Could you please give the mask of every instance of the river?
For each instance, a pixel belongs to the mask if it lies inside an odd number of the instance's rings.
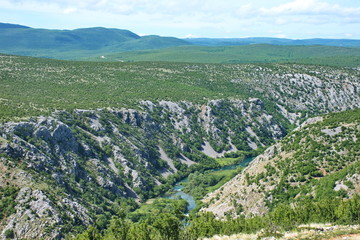
[[[189,211],[195,208],[196,207],[196,203],[194,199],[191,195],[184,192],[181,190],[186,186],[182,185],[182,184],[188,181],[187,177],[177,182],[173,188],[174,193],[170,195],[164,196],[164,198],[171,199],[176,199],[180,197],[188,202],[187,210]],[[248,165],[254,158],[255,157],[249,157],[245,159],[240,163],[232,165],[224,166],[220,168],[213,169],[207,171],[220,171],[227,170],[236,169],[240,167],[244,167]]]

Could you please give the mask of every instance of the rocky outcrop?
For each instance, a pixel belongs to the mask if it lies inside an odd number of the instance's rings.
[[[52,206],[53,204],[41,190],[33,190],[29,187],[25,187],[20,190],[16,199],[17,203],[16,208],[16,213],[12,215],[2,232],[9,231],[13,231],[15,239],[24,239],[22,238],[35,239],[41,238],[44,239],[55,239],[61,236],[59,229],[54,228],[54,226],[61,224],[62,220],[60,216],[60,212],[58,211]]]
[[[40,117],[21,122],[8,122],[0,126],[0,167],[5,170],[0,173],[2,183],[18,187],[20,191],[16,200],[16,212],[2,220],[0,227],[3,239],[5,231],[11,230],[17,238],[32,238],[39,236],[46,239],[63,238],[66,226],[73,225],[85,226],[92,223],[97,215],[107,213],[118,206],[116,199],[131,198],[140,201],[160,193],[163,188],[158,186],[168,182],[167,177],[189,168],[194,169],[204,167],[209,168],[218,166],[212,157],[220,157],[227,153],[237,151],[246,151],[269,145],[284,137],[290,124],[299,125],[305,114],[312,114],[310,110],[306,112],[296,112],[297,107],[290,110],[292,105],[282,101],[275,107],[271,107],[259,98],[250,98],[246,100],[212,100],[205,104],[163,101],[156,103],[149,101],[142,101],[138,109],[112,109],[57,111],[48,117]],[[230,204],[243,205],[245,213],[261,214],[267,211],[266,200],[268,196],[256,185],[246,185],[249,180],[246,173],[254,177],[266,171],[266,167],[273,159],[273,155],[282,147],[276,145],[255,160],[245,172],[245,175],[240,175],[205,200],[210,204],[208,209],[222,215],[236,208]],[[330,137],[342,132],[336,128],[324,128],[323,132]],[[262,189],[273,191],[273,183],[263,184]],[[226,199],[225,191],[234,192],[230,199]],[[354,107],[354,103],[345,101],[349,108]],[[341,181],[336,189],[343,188]],[[274,178],[275,183],[280,179]]]
[[[360,87],[358,71],[354,74],[340,73],[337,69],[333,69],[323,66],[279,65],[275,67],[255,67],[255,73],[248,73],[246,77],[250,78],[261,72],[262,77],[256,81],[256,89],[272,99],[278,104],[282,114],[292,121],[296,120],[296,113],[300,111],[312,111],[322,113],[337,111],[343,111],[349,109],[360,107],[359,98],[358,94]]]
[[[93,223],[95,215],[107,211],[105,207],[99,207],[100,202],[106,202],[109,206],[116,205],[115,198],[135,198],[137,202],[147,198],[156,187],[166,182],[167,177],[185,168],[198,167],[215,167],[217,163],[206,156],[215,157],[223,156],[227,152],[239,150],[250,150],[253,145],[261,146],[281,138],[287,133],[285,127],[268,112],[260,98],[247,100],[214,100],[205,105],[197,105],[187,102],[176,102],[163,101],[156,103],[146,101],[141,103],[142,110],[120,109],[76,110],[72,112],[56,111],[49,117],[38,117],[25,122],[9,122],[0,126],[0,145],[1,163],[7,170],[1,173],[1,177],[9,183],[21,189],[16,200],[16,213],[3,220],[0,226],[0,231],[11,230],[17,238],[63,238],[64,227],[70,225],[87,225]],[[14,181],[8,178],[10,172],[21,172],[27,175]],[[212,150],[213,155],[204,150],[204,146]],[[245,128],[253,129],[250,133]]]
[[[213,168],[218,165],[212,157],[225,156],[228,152],[253,150],[270,145],[284,137],[290,129],[299,125],[307,118],[323,113],[360,107],[360,93],[359,69],[337,68],[321,66],[282,64],[201,64],[185,63],[181,64],[155,63],[128,64],[99,66],[92,70],[89,65],[32,60],[13,56],[2,56],[3,79],[15,93],[0,99],[4,108],[3,119],[14,119],[34,114],[49,114],[43,117],[33,117],[26,121],[1,123],[0,128],[0,187],[15,186],[20,192],[15,201],[16,205],[15,213],[0,219],[0,231],[3,238],[5,230],[12,231],[17,238],[38,236],[42,238],[64,238],[64,233],[71,232],[70,225],[80,228],[94,222],[97,216],[108,216],[117,212],[124,202],[139,201],[159,195],[187,170],[193,171],[203,168]],[[260,178],[271,157],[265,157],[255,160],[258,166],[253,177],[249,171],[249,179],[252,183],[256,178],[267,187]],[[266,211],[264,201],[256,200],[264,197],[254,185],[254,191],[248,194],[254,198],[252,211],[259,213]],[[347,133],[344,128],[339,129],[335,126],[324,126],[321,137],[337,138]],[[351,182],[356,190],[356,175],[349,175],[348,180],[340,179],[335,186],[339,193]],[[104,109],[81,109],[49,113],[53,108],[70,109],[77,106],[100,107]],[[45,97],[37,99],[43,88],[29,88],[35,81],[37,86],[48,86]],[[347,154],[347,150],[330,149],[339,160]],[[72,91],[96,88],[98,96],[87,98],[87,91]],[[327,173],[326,166],[321,165],[320,172]],[[20,103],[17,95],[27,97]],[[270,194],[266,199],[275,199],[274,194]],[[16,83],[25,83],[22,89]],[[354,135],[352,139],[356,141],[359,137]],[[59,83],[63,88],[58,92]],[[271,181],[275,182],[279,180],[274,177]],[[144,100],[145,96],[153,101]],[[347,164],[347,158],[341,164]],[[45,224],[51,227],[42,228]]]
[[[266,191],[273,190],[275,185],[274,182],[267,184],[262,185],[262,189],[255,183],[249,183],[249,177],[256,176],[259,174],[266,172],[265,166],[271,165],[274,157],[274,150],[280,146],[277,144],[269,148],[261,155],[255,158],[244,171],[236,176],[219,189],[207,195],[204,201],[208,206],[203,209],[203,211],[210,211],[220,217],[224,217],[228,214],[236,216],[237,207],[241,206],[244,215],[262,215],[266,213],[268,209],[265,202]],[[279,177],[274,181],[278,184]]]
[[[217,190],[207,195],[203,201],[205,206],[201,211],[210,211],[220,218],[230,215],[236,217],[240,215],[250,216],[257,215],[263,215],[278,203],[288,203],[307,196],[322,198],[325,191],[328,196],[350,197],[360,193],[360,179],[358,173],[360,169],[360,154],[358,146],[358,137],[360,130],[360,110],[356,110],[343,112],[326,116],[310,118],[283,139],[265,150],[263,154],[256,157],[243,171]]]

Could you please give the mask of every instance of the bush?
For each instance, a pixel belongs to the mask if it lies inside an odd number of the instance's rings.
[[[7,229],[4,233],[4,234],[7,240],[8,239],[13,239],[14,237],[14,233],[12,229]]]

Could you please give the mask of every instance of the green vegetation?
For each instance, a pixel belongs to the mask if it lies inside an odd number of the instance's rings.
[[[259,147],[255,150],[245,151],[237,151],[225,153],[223,158],[217,158],[215,159],[217,163],[219,163],[220,166],[226,166],[243,163],[248,158],[256,157],[258,155],[262,153],[266,149],[263,147]],[[242,141],[245,141],[245,139],[242,139]]]
[[[237,158],[216,158],[215,160],[222,168],[202,171],[197,171],[192,173],[188,176],[187,181],[181,182],[184,187],[183,191],[190,194],[196,200],[200,200],[207,194],[214,191],[219,188],[238,174],[244,169],[239,164],[244,161],[246,157],[254,156],[260,154],[262,150],[259,148],[258,150],[254,150],[249,152],[241,151],[234,152],[225,154]],[[203,203],[199,202],[198,201],[198,205]]]
[[[179,219],[181,219],[185,216],[183,215],[187,208],[187,203],[186,201],[181,199],[176,200],[160,198],[159,199],[155,199],[151,204],[144,204],[139,208],[135,211],[128,214],[128,218],[132,220],[134,222],[138,222],[152,217],[153,216],[157,216],[160,214],[168,213],[175,216]]]
[[[217,163],[221,166],[224,166],[233,165],[239,162],[240,159],[241,161],[241,158],[229,158],[223,157],[225,158],[217,158],[215,159]]]
[[[293,207],[286,205],[280,205],[268,214],[260,217],[228,219],[226,221],[218,220],[210,213],[204,213],[195,215],[186,220],[185,224],[180,223],[182,219],[167,213],[161,213],[157,215],[153,215],[139,222],[134,222],[127,218],[120,218],[114,217],[106,229],[101,229],[95,226],[89,227],[87,231],[77,236],[75,239],[83,240],[92,239],[111,239],[136,240],[141,239],[156,240],[160,239],[177,240],[195,240],[201,237],[210,237],[216,234],[229,235],[242,232],[247,233],[255,232],[264,229],[267,235],[279,237],[284,230],[293,230],[301,224],[320,223],[357,224],[360,220],[360,197],[356,194],[352,199],[344,200],[340,198],[327,198],[316,201],[309,199],[305,199],[299,202]]]
[[[291,229],[301,224],[315,222],[354,224],[360,221],[360,198],[342,189],[334,190],[338,184],[354,190],[354,182],[347,177],[360,172],[359,109],[326,116],[323,121],[296,131],[281,141],[282,149],[275,149],[275,157],[280,160],[266,166],[264,172],[247,177],[247,183],[260,185],[258,192],[264,191],[266,185],[274,186],[265,196],[269,213],[265,216],[231,219],[232,213],[226,215],[227,221],[217,220],[211,213],[199,214],[193,212],[185,218],[186,202],[182,200],[159,199],[139,207],[133,198],[143,201],[161,195],[172,187],[174,183],[188,175],[184,190],[199,200],[208,193],[219,188],[243,169],[208,170],[237,163],[249,155],[257,155],[263,148],[251,152],[252,144],[268,146],[295,127],[280,112],[302,114],[302,119],[321,113],[338,110],[343,107],[327,99],[330,93],[353,93],[344,100],[348,107],[354,107],[358,96],[356,88],[360,71],[348,67],[359,67],[360,49],[317,46],[281,46],[259,45],[228,47],[182,47],[163,50],[122,53],[106,57],[104,61],[122,60],[129,61],[157,60],[170,62],[93,62],[65,61],[0,55],[0,122],[16,120],[54,113],[51,122],[43,122],[43,128],[35,133],[36,119],[15,127],[12,135],[5,129],[0,142],[13,144],[22,155],[30,152],[29,159],[21,159],[14,153],[13,159],[7,156],[2,159],[5,165],[30,173],[32,181],[41,189],[60,216],[64,224],[59,227],[63,232],[83,232],[76,239],[195,239],[214,235],[256,231],[264,228],[271,233]],[[20,189],[4,186],[0,191],[0,221],[15,212],[15,199]],[[122,32],[127,37],[127,49],[136,48],[140,42],[149,48],[158,44],[181,41],[150,36],[139,38],[128,32]],[[85,232],[83,221],[76,217],[76,210],[55,204],[65,198],[71,198],[85,208],[93,224]],[[234,145],[239,151],[226,154],[223,158],[213,159],[200,152],[205,140],[218,152],[232,149]],[[158,103],[163,100],[173,101],[183,107],[186,125],[177,124],[180,117]],[[289,62],[314,63],[347,67],[347,68],[288,64]],[[174,168],[159,156],[160,146],[173,161]],[[237,203],[234,195],[233,203],[236,207],[236,215],[241,215],[245,207]],[[144,117],[138,111],[131,115],[130,110],[118,111],[122,107],[144,110]],[[144,100],[150,100],[154,109],[150,111],[148,106],[138,104]],[[187,158],[196,163],[188,167],[181,159]],[[87,56],[86,51],[100,47],[90,44],[81,57]],[[8,229],[4,237],[13,238],[15,233]],[[212,121],[212,127],[205,129],[207,117]],[[206,61],[212,63],[173,63],[177,61],[198,62]],[[304,98],[320,92],[318,99]],[[60,136],[54,138],[56,127],[59,135],[66,135],[66,140]],[[288,62],[285,64],[271,64],[266,62]],[[172,168],[177,172],[166,176]],[[120,34],[97,29],[108,34]],[[71,36],[67,35],[63,42],[67,42]],[[59,129],[60,122],[67,125]],[[204,111],[207,106],[211,111]]]
[[[321,64],[337,66],[359,66],[359,49],[360,41],[356,40],[336,39],[315,39],[297,40],[273,38],[214,39],[180,39],[172,37],[162,37],[153,35],[141,37],[131,31],[119,29],[96,27],[71,30],[59,30],[37,29],[16,25],[0,23],[0,53],[28,56],[74,60],[115,61],[159,61],[182,62],[213,63],[244,63],[267,62],[291,62],[313,64]]]
[[[150,105],[155,109],[143,112],[105,109],[92,111],[87,110],[59,111],[50,118],[41,118],[24,123],[12,123],[15,127],[13,132],[7,134],[1,141],[13,142],[16,138],[25,144],[23,148],[25,152],[38,152],[45,160],[28,167],[34,161],[20,159],[10,153],[5,164],[11,169],[19,169],[33,176],[34,188],[39,189],[50,199],[55,211],[59,212],[64,222],[60,227],[63,232],[81,232],[84,225],[81,219],[69,217],[70,213],[76,217],[77,211],[68,206],[64,209],[55,204],[70,195],[86,209],[90,218],[96,220],[98,225],[105,226],[112,216],[121,216],[122,212],[130,213],[138,207],[133,198],[137,198],[142,202],[150,198],[160,196],[171,188],[173,184],[193,172],[221,167],[214,159],[208,157],[199,150],[205,139],[210,139],[198,119],[200,110],[192,106],[184,107],[186,103],[178,103],[183,107],[189,123],[186,129],[175,128],[172,120],[176,114],[170,112],[168,108],[159,104]],[[228,119],[228,122],[236,127],[236,122],[230,119],[232,115],[230,102],[226,101],[222,106],[226,106],[228,115],[221,114],[218,106],[211,113],[222,118],[221,121]],[[169,176],[162,174],[170,168],[166,162],[160,158],[160,146],[172,160],[174,166],[179,171]],[[217,183],[208,187],[216,188],[231,178],[233,173],[228,172],[214,174]],[[138,219],[158,213],[149,209],[158,207],[153,207],[141,208],[132,215],[131,219]],[[76,162],[76,170],[69,174],[67,170],[74,168],[67,158],[64,163],[63,156],[52,149],[59,149],[66,156]],[[41,120],[41,128],[53,136],[49,138],[37,133],[37,125]],[[179,159],[182,155],[197,163],[187,166]],[[182,140],[182,146],[173,144],[173,135]],[[230,155],[238,158],[246,156],[243,150]],[[227,144],[232,139],[222,135],[221,137],[227,139]],[[239,150],[243,146],[234,141]],[[246,139],[247,134],[243,134],[241,139]],[[244,107],[251,105],[245,102]],[[234,132],[241,131],[238,127]],[[61,130],[61,136],[57,135]],[[218,121],[217,126],[222,124]]]
[[[244,45],[267,44],[275,45],[292,46],[312,46],[316,45],[329,46],[354,47],[360,46],[360,40],[344,39],[299,39],[295,40],[283,38],[254,37],[250,37],[248,38],[187,38],[186,40],[194,45],[205,46],[229,46]]]
[[[0,221],[4,218],[14,213],[15,213],[15,208],[16,204],[15,200],[17,195],[19,191],[19,189],[15,187],[10,186],[8,187],[0,187]]]
[[[56,110],[90,109],[105,108],[138,108],[140,100],[149,100],[155,102],[163,100],[169,100],[177,102],[185,100],[194,103],[203,103],[213,99],[245,99],[257,97],[264,101],[265,109],[274,114],[278,121],[284,121],[283,117],[277,112],[271,91],[279,91],[277,84],[281,79],[273,79],[276,74],[281,76],[290,72],[298,72],[322,79],[325,83],[331,80],[323,74],[334,75],[341,80],[349,76],[356,77],[358,73],[355,70],[313,66],[266,64],[202,64],[147,62],[135,63],[113,63],[75,62],[0,55],[0,85],[0,120],[7,121],[27,117],[42,115],[47,115]],[[301,95],[310,93],[308,89],[296,88],[291,88],[292,94],[278,92],[282,98],[291,99],[301,100]],[[241,137],[243,119],[233,119],[230,124],[239,126],[237,134]],[[226,108],[226,111],[217,111],[221,114],[234,110],[224,103],[219,110]],[[259,89],[258,80],[262,82],[261,86],[266,89]],[[225,123],[219,121],[216,125],[220,126]],[[262,143],[267,143],[268,139],[264,138]],[[236,144],[245,144],[243,140]],[[315,107],[316,112],[322,111]],[[337,88],[341,86],[333,85]]]
[[[355,174],[360,172],[360,163],[359,161],[355,163],[348,166],[346,166],[341,170],[330,175],[324,177],[320,179],[318,183],[315,185],[316,193],[316,198],[320,199],[326,197],[346,197],[348,196],[347,192],[343,190],[335,191],[334,190],[335,185],[336,187],[336,182],[343,182],[345,186],[349,188],[350,189],[354,189],[353,183],[347,180],[346,179],[347,176],[351,176]]]
[[[203,102],[209,99],[234,96],[241,97],[247,97],[245,86],[235,88],[229,80],[234,77],[227,69],[220,66],[213,66],[214,80],[219,80],[209,84],[208,79],[211,73],[202,70],[208,67],[204,65],[200,65],[157,63],[100,63],[70,62],[22,57],[1,56],[0,82],[2,87],[0,91],[0,118],[6,121],[18,117],[27,117],[48,114],[56,109],[64,109],[69,110],[77,108],[82,109],[90,109],[114,107],[137,107],[140,100],[147,100],[158,101],[163,100]]]
[[[218,179],[217,183],[216,184],[212,186],[209,186],[205,189],[209,192],[212,192],[219,188],[224,184],[229,181],[240,172],[241,172],[242,168],[237,168],[239,169],[231,169],[219,171],[214,171],[208,174]]]
[[[356,47],[351,48],[327,46],[290,46],[268,45],[260,45],[226,46],[213,47],[197,46],[183,46],[172,48],[126,52],[107,55],[105,59],[95,58],[90,58],[90,60],[103,61],[154,61],[177,62],[212,63],[273,63],[277,62],[286,63],[316,64],[320,65],[341,66],[348,66],[355,67],[360,65],[360,48]]]
[[[96,27],[71,30],[56,30],[40,29],[12,27],[0,28],[0,52],[4,53],[28,56],[39,57],[63,59],[78,59],[95,55],[99,57],[108,53],[147,49],[158,49],[167,47],[171,47],[183,45],[189,45],[189,43],[183,40],[169,37],[151,36],[147,36],[141,37],[131,31],[118,29]]]
[[[222,167],[238,164],[242,163],[243,162],[248,158],[254,157],[260,154],[264,151],[264,147],[260,147],[255,150],[251,150],[245,151],[241,150],[230,152],[225,153],[223,157],[216,158],[215,161]],[[244,142],[246,141],[246,137],[243,136],[245,135],[240,133],[235,141],[235,142],[239,141],[240,142]],[[246,150],[249,147],[245,147]],[[241,139],[241,137],[244,137],[244,138]],[[240,146],[242,145],[237,145]]]
[[[199,200],[203,198],[206,194],[217,189],[223,185],[223,184],[232,179],[235,175],[241,171],[241,168],[237,169],[233,169],[217,171],[206,171],[202,173],[200,172],[191,173],[188,178],[188,181],[181,183],[186,187],[182,190],[187,193],[188,193],[194,197],[194,199]]]
[[[347,191],[339,189],[336,191],[335,186],[341,183],[347,188],[353,188],[353,183],[346,179],[360,171],[360,144],[358,140],[354,141],[354,139],[359,139],[360,109],[356,109],[338,113],[334,113],[324,116],[324,120],[316,123],[305,126],[303,129],[293,132],[288,136],[281,140],[281,145],[274,157],[272,163],[266,166],[266,171],[260,173],[256,175],[248,177],[248,184],[255,183],[260,186],[271,185],[277,186],[273,190],[266,192],[267,206],[273,208],[281,204],[289,204],[297,201],[293,200],[296,199],[306,198],[310,195],[314,195],[317,199],[343,197],[344,198],[348,197]],[[283,155],[288,157],[279,157]]]
[[[8,229],[4,232],[4,237],[5,235],[6,239],[13,239],[14,238],[14,234],[13,230],[9,229]]]
[[[218,234],[228,235],[241,232],[249,233],[265,229],[264,232],[270,236],[278,236],[282,231],[294,229],[301,224],[316,223],[355,224],[360,221],[360,198],[356,194],[350,197],[343,191],[334,191],[335,182],[340,182],[360,171],[360,165],[358,161],[359,149],[358,141],[352,142],[353,135],[360,139],[358,130],[360,115],[360,108],[344,112],[326,115],[323,121],[304,127],[301,131],[296,131],[282,140],[282,151],[293,151],[292,156],[284,159],[274,166],[266,166],[266,172],[248,180],[257,183],[270,182],[279,174],[279,170],[284,174],[275,189],[267,194],[272,196],[274,200],[267,203],[271,210],[267,215],[247,218],[241,217],[232,220],[229,214],[226,221],[218,220],[210,213],[202,214],[191,213],[189,218],[184,218],[185,206],[183,201],[174,202],[170,200],[157,200],[151,205],[145,205],[134,212],[122,217],[114,217],[106,228],[98,226],[91,227],[81,235],[77,236],[77,239],[87,239],[91,236],[97,236],[91,239],[112,239],[121,237],[123,239],[196,239],[200,237],[208,237]],[[184,191],[190,193],[196,199],[201,199],[205,194],[218,188],[233,177],[240,170],[227,170],[223,171],[215,171],[195,172],[189,175]],[[340,127],[341,131],[334,135],[328,135],[324,129],[334,129]],[[237,158],[242,157],[244,152],[235,152],[227,155]],[[325,177],[319,170],[320,166],[328,173]],[[340,156],[334,152],[344,152],[345,149],[347,154]],[[328,164],[335,161],[329,160],[334,156],[338,160],[333,164]],[[352,182],[343,182],[351,189]],[[334,154],[330,151],[323,150],[329,148],[333,149]],[[275,155],[280,154],[280,149],[275,151]],[[243,206],[238,206],[240,213]],[[227,160],[223,158],[220,162]]]

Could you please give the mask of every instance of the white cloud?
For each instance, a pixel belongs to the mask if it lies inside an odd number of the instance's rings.
[[[279,17],[275,19],[275,23],[279,25],[282,25],[288,23],[288,20],[284,18],[280,17]]]
[[[360,23],[360,7],[347,7],[336,4],[331,4],[323,0],[293,0],[276,6],[268,7],[258,7],[253,4],[246,4],[239,7],[236,11],[237,18],[248,18],[256,19],[256,21],[266,23],[271,22],[280,25],[296,23],[315,24],[325,24],[330,22],[339,24]]]
[[[306,14],[312,12],[314,12],[314,7],[318,8],[320,4],[323,7],[328,4],[319,3],[316,3],[316,0],[294,0],[296,1],[286,3],[275,7],[269,8],[261,8],[260,11],[262,14],[269,15],[283,15],[302,14]]]
[[[184,21],[188,18],[205,22],[221,21],[230,17],[235,17],[238,19],[256,19],[268,21],[268,18],[278,17],[282,18],[297,15],[304,15],[313,18],[323,18],[331,16],[333,21],[341,21],[344,19],[349,19],[346,21],[360,22],[360,7],[347,7],[336,4],[332,4],[323,0],[292,0],[276,6],[264,7],[259,6],[249,0],[225,0],[221,1],[215,0],[194,0],[185,2],[180,0],[159,0],[155,1],[145,0],[68,0],[0,0],[0,6],[10,6],[25,9],[32,9],[36,7],[38,11],[49,9],[51,11],[57,11],[66,14],[72,13],[76,11],[89,11],[109,13],[125,15],[134,15],[139,14],[159,16],[159,18],[163,18],[167,17],[169,22],[173,19]],[[283,24],[282,20],[279,24]]]
[[[183,38],[199,38],[200,36],[192,34],[188,34],[182,37]]]
[[[77,12],[77,8],[70,7],[63,10],[64,15],[65,14],[70,14],[76,12]]]
[[[277,34],[272,37],[279,38],[287,38],[287,35],[285,34]]]
[[[19,15],[23,23],[27,24],[24,13],[30,13],[43,20],[38,22],[36,27],[48,27],[51,23],[53,28],[68,28],[73,28],[97,26],[124,28],[139,32],[164,35],[185,36],[190,32],[195,36],[214,36],[223,37],[224,35],[234,37],[248,35],[248,36],[263,35],[270,28],[279,28],[286,29],[280,34],[292,35],[287,32],[294,28],[298,32],[299,28],[308,29],[316,29],[316,32],[324,32],[323,27],[327,26],[330,33],[337,27],[343,34],[350,32],[355,37],[360,35],[359,29],[360,19],[360,5],[355,3],[344,5],[352,0],[343,0],[336,4],[334,0],[261,0],[256,1],[246,0],[195,0],[189,1],[175,0],[56,0],[0,0],[0,20],[5,22],[5,10],[11,10],[13,14],[17,11],[22,11]],[[16,15],[12,14],[10,19],[15,19]],[[49,16],[53,19],[50,24]],[[35,21],[31,19],[29,24]]]
[[[261,8],[260,13],[267,15],[292,15],[296,14],[303,15],[326,15],[347,16],[351,15],[354,16],[360,16],[360,8],[343,7],[337,4],[332,4],[325,2],[317,0],[295,0],[275,7],[269,8]]]
[[[257,14],[257,9],[252,5],[254,4],[249,3],[244,5],[243,5],[238,8],[235,13],[239,16],[244,17],[254,16],[254,14]]]

